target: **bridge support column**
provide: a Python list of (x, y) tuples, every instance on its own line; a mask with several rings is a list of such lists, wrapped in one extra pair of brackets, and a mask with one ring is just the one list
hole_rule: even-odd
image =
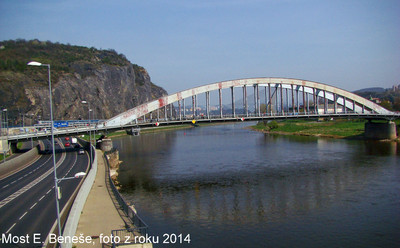
[(365, 137), (369, 139), (379, 139), (377, 140), (389, 139), (391, 140), (397, 138), (396, 125), (394, 122), (390, 121), (387, 123), (375, 123), (370, 120), (366, 123), (365, 124)]
[(297, 86), (296, 89), (296, 93), (297, 107), (297, 113), (300, 114), (300, 101), (299, 94), (300, 86)]
[(183, 118), (186, 119), (186, 110), (185, 99), (182, 99), (183, 103)]
[(207, 119), (210, 119), (210, 93), (208, 90), (206, 93), (206, 105)]
[(292, 95), (291, 94), (292, 98), (292, 112), (294, 116), (295, 113), (295, 109), (294, 105), (295, 107), (294, 96), (294, 88), (292, 83), (291, 87), (291, 91)]
[(306, 104), (305, 89), (304, 85), (303, 87), (302, 85), (302, 91), (303, 89), (302, 94), (303, 106), (303, 110), (304, 116), (306, 113), (306, 106), (305, 108)]
[(224, 117), (223, 116), (222, 105), (222, 90), (220, 87), (218, 90), (219, 96), (219, 100), (220, 114), (220, 118)]
[(234, 88), (232, 85), (231, 89), (231, 93), (232, 105), (232, 114), (234, 118), (236, 117), (235, 114), (235, 99), (234, 92)]
[(265, 114), (268, 114), (268, 105), (267, 90), (267, 86), (265, 86), (265, 103), (266, 107)]
[(182, 120), (181, 105), (181, 100), (178, 100), (178, 104), (179, 114), (179, 120)]
[(334, 114), (337, 114), (337, 97), (336, 93), (333, 93), (333, 97), (334, 107)]
[(243, 87), (243, 100), (244, 108), (246, 116), (247, 118), (248, 116), (248, 110), (247, 95), (247, 89), (245, 84)]
[(312, 95), (313, 99), (313, 106), (314, 104), (313, 108), (313, 112), (315, 115), (316, 111), (316, 108), (317, 110), (316, 105), (316, 101), (315, 88), (313, 88), (313, 97)]
[(278, 98), (278, 94), (279, 84), (276, 84), (275, 87), (275, 103), (276, 115), (279, 115), (279, 109)]
[(259, 86), (258, 83), (256, 87), (257, 89), (257, 110), (258, 110), (257, 112), (258, 116), (261, 116), (261, 111), (260, 106), (261, 108), (260, 99)]
[(280, 98), (281, 112), (280, 110), (281, 115), (284, 115), (284, 111), (283, 96), (283, 86), (284, 85), (280, 84)]
[(316, 106), (315, 104), (316, 108), (316, 114), (319, 114), (320, 110), (319, 112), (319, 100), (320, 100), (319, 96), (320, 90), (316, 90), (316, 97), (315, 95), (316, 99)]
[(285, 112), (289, 114), (290, 113), (289, 106), (289, 95), (287, 87), (285, 90), (286, 92), (286, 111)]
[(195, 95), (194, 98), (194, 111), (196, 117), (198, 115), (197, 108), (197, 95)]
[(254, 100), (255, 116), (260, 116), (260, 103), (259, 88), (258, 84), (254, 84), (253, 86), (254, 90)]
[(268, 110), (268, 105), (269, 107), (269, 112), (271, 116), (272, 114), (272, 109), (271, 94), (271, 90), (270, 83), (268, 83), (268, 99), (267, 112)]
[(196, 112), (195, 111), (195, 97), (193, 94), (192, 99), (192, 111), (193, 119), (195, 119)]

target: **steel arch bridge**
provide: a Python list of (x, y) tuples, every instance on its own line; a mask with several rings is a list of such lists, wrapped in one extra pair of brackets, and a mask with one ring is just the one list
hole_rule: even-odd
[[(366, 117), (371, 116), (378, 118), (394, 119), (399, 117), (399, 115), (382, 107), (377, 104), (355, 94), (329, 85), (305, 80), (282, 78), (250, 78), (218, 82), (178, 92), (143, 104), (133, 108), (101, 123), (98, 127), (100, 129), (118, 128), (133, 123), (137, 123), (138, 119), (145, 119), (146, 115), (153, 119), (153, 113), (157, 115), (157, 120), (160, 119), (160, 109), (163, 109), (164, 116), (163, 120), (180, 120), (187, 119), (187, 113), (184, 99), (191, 98), (191, 112), (190, 119), (200, 118), (197, 114), (197, 96), (201, 94), (205, 94), (206, 114), (201, 117), (206, 119), (241, 118), (251, 117), (251, 119), (264, 118), (273, 118), (293, 116), (302, 116), (307, 118), (311, 118), (327, 116), (351, 116)], [(232, 112), (229, 116), (223, 115), (222, 94), (222, 89), (230, 89), (231, 92)], [(210, 92), (218, 90), (219, 115), (215, 116), (210, 116)], [(244, 113), (240, 114), (236, 113), (237, 106), (235, 106), (235, 90), (243, 90), (243, 107)], [(248, 89), (249, 87), (254, 89), (254, 107), (252, 113), (249, 113)], [(261, 104), (265, 104), (266, 107), (265, 112), (261, 113)], [(170, 116), (168, 119), (168, 112), (170, 112)]]

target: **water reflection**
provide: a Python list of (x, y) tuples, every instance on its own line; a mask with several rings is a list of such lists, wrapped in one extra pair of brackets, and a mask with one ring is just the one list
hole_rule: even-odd
[[(352, 244), (364, 246), (371, 243), (390, 245), (400, 240), (390, 233), (400, 232), (400, 217), (396, 203), (400, 201), (400, 174), (397, 143), (389, 142), (353, 141), (291, 136), (266, 135), (245, 129), (240, 125), (225, 125), (130, 137), (118, 140), (113, 144), (118, 147), (123, 162), (119, 178), (126, 190), (124, 196), (136, 206), (142, 216), (151, 227), (152, 232), (160, 234), (173, 231), (195, 233), (197, 238), (190, 247), (230, 247), (234, 246), (249, 247), (270, 245), (275, 246), (325, 246), (329, 244), (334, 247)], [(285, 232), (290, 234), (290, 238), (281, 235)], [(360, 235), (368, 238), (359, 239)], [(247, 242), (251, 237), (252, 243)]]
[(171, 154), (171, 144), (174, 144), (176, 134), (173, 132), (162, 132), (164, 133), (142, 135), (140, 136), (131, 136), (120, 138), (113, 140), (114, 147), (118, 149), (120, 153), (120, 158), (123, 162), (120, 167), (119, 176), (119, 180), (125, 189), (133, 190), (137, 188), (137, 187), (152, 191), (156, 190), (154, 183), (154, 175), (153, 171), (156, 164), (165, 159)]
[(140, 203), (142, 208), (151, 209), (152, 214), (163, 215), (168, 218), (172, 218), (196, 221), (201, 220), (224, 223), (228, 221), (238, 224), (247, 224), (256, 222), (277, 221), (289, 215), (300, 215), (319, 208), (324, 207), (341, 198), (343, 194), (362, 191), (367, 182), (375, 180), (376, 176), (380, 174), (382, 169), (378, 166), (371, 169), (365, 170), (355, 167), (349, 167), (345, 165), (332, 169), (305, 171), (286, 172), (281, 173), (264, 171), (264, 173), (248, 173), (232, 174), (224, 178), (200, 178), (154, 183), (153, 193), (149, 194), (146, 186), (132, 194), (126, 194), (132, 202), (136, 204)]

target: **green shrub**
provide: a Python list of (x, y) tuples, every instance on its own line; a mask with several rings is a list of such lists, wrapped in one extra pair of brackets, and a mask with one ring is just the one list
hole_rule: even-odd
[(266, 125), (270, 128), (268, 129), (271, 130), (278, 128), (279, 126), (277, 122), (278, 121), (271, 121)]

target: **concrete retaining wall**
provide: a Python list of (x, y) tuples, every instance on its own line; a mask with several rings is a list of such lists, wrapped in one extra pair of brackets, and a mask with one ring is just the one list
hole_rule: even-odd
[(4, 163), (0, 164), (0, 179), (2, 179), (19, 171), (27, 167), (28, 166), (39, 157), (39, 151), (38, 147), (35, 147), (29, 151), (22, 154), (11, 159), (10, 159)]
[[(85, 179), (85, 180), (81, 186), (72, 206), (69, 213), (68, 218), (65, 224), (64, 229), (63, 236), (66, 237), (68, 236), (71, 237), (75, 236), (80, 217), (82, 211), (95, 179), (97, 171), (97, 156), (94, 154), (94, 158), (91, 170), (90, 170)], [(73, 244), (69, 243), (67, 244), (62, 244), (61, 247), (64, 248), (71, 248)]]
[(105, 152), (106, 151), (111, 151), (113, 147), (113, 144), (111, 139), (103, 139), (101, 143), (100, 144), (100, 149)]

